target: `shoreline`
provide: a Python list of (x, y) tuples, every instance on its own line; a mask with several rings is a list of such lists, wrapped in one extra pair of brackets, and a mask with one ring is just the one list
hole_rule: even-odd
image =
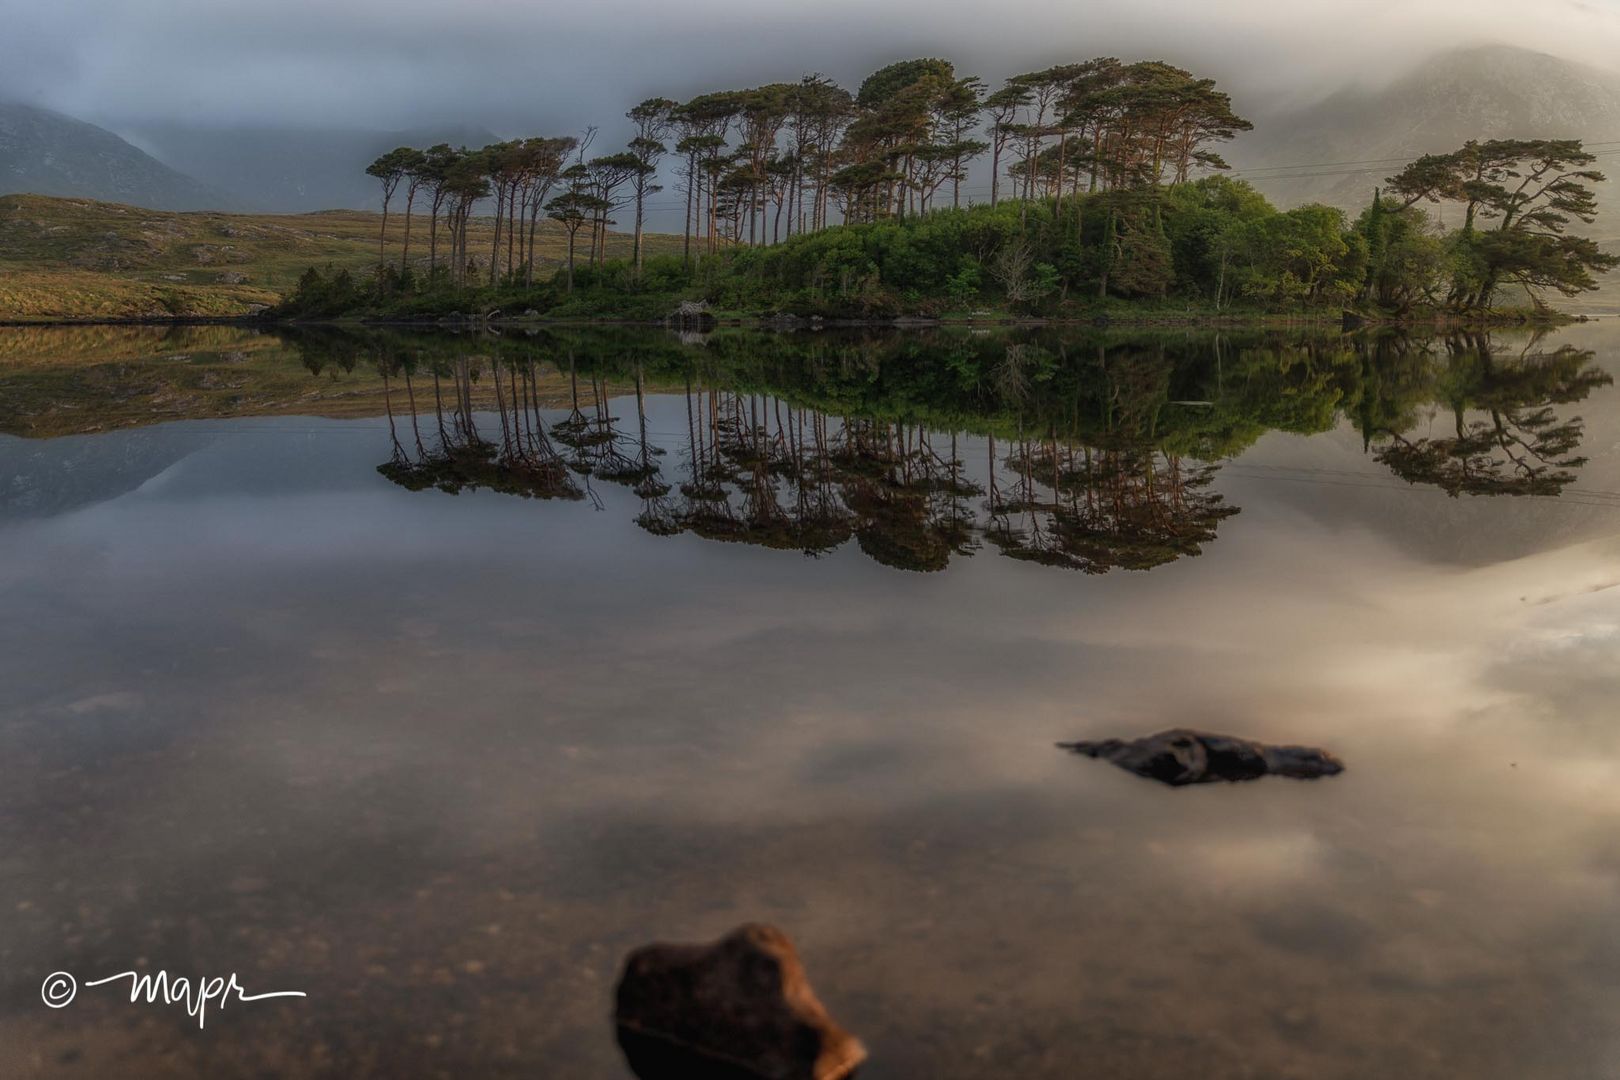
[(280, 327), (376, 327), (430, 329), (513, 329), (551, 327), (628, 327), (703, 332), (719, 328), (773, 330), (999, 328), (1032, 329), (1036, 328), (1133, 329), (1160, 327), (1178, 329), (1253, 329), (1332, 328), (1344, 333), (1385, 330), (1422, 331), (1432, 333), (1515, 328), (1548, 328), (1594, 321), (1607, 316), (1556, 312), (1537, 317), (1504, 315), (1469, 320), (1443, 317), (1393, 320), (1346, 311), (1337, 314), (1285, 315), (1146, 314), (1125, 316), (1103, 313), (1087, 317), (1061, 317), (998, 315), (979, 318), (944, 318), (928, 316), (898, 316), (879, 318), (834, 318), (792, 315), (646, 319), (617, 318), (475, 317), (373, 318), (364, 316), (309, 320), (285, 319), (259, 314), (232, 316), (159, 316), (84, 318), (0, 319), (0, 328), (116, 326), (236, 326), (269, 329)]

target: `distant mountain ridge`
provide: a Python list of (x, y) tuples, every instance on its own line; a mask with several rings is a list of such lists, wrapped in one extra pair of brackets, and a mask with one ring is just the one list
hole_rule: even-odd
[(27, 105), (0, 103), (0, 193), (24, 192), (54, 196), (86, 198), (166, 210), (193, 209), (234, 209), (237, 204), (228, 196), (152, 157), (106, 129), (45, 109)]
[(500, 140), (497, 135), (481, 127), (462, 125), (393, 131), (259, 127), (212, 128), (169, 123), (132, 124), (126, 135), (165, 162), (233, 196), (242, 205), (258, 213), (298, 213), (332, 209), (374, 209), (378, 200), (377, 182), (365, 174), (365, 167), (386, 151), (402, 145), (425, 147), (441, 142), (456, 146), (478, 147)]
[(292, 213), (334, 209), (373, 209), (377, 200), (376, 184), (363, 170), (379, 155), (399, 145), (429, 146), (439, 142), (477, 147), (499, 140), (487, 129), (467, 125), (394, 131), (252, 127), (212, 128), (156, 123), (133, 126), (124, 137), (106, 128), (50, 110), (22, 104), (0, 103), (0, 194), (22, 193), (97, 200), (160, 210), (216, 210), (262, 213)]

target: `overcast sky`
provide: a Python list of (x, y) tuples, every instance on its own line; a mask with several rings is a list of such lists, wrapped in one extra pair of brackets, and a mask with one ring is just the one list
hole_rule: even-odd
[(401, 128), (421, 122), (457, 121), (486, 126), (504, 135), (571, 130), (598, 122), (612, 134), (626, 106), (650, 95), (682, 98), (701, 90), (796, 78), (820, 70), (851, 86), (882, 63), (915, 55), (941, 55), (990, 80), (1060, 60), (1108, 54), (1129, 58), (1161, 57), (1215, 75), (1235, 91), (1240, 109), (1253, 116), (1354, 79), (1377, 82), (1435, 49), (1500, 41), (1533, 47), (1607, 67), (1620, 63), (1620, 0), (907, 0), (828, 0), (790, 5), (771, 0), (107, 0), (0, 0), (0, 100), (21, 100), (110, 124), (149, 119)]

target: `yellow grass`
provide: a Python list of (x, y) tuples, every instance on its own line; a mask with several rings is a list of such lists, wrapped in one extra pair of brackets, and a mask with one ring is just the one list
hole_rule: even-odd
[[(243, 315), (280, 298), (307, 267), (331, 265), (365, 275), (377, 265), (380, 214), (357, 211), (333, 211), (292, 215), (249, 215), (212, 212), (174, 213), (100, 202), (29, 195), (0, 195), (0, 320), (34, 320)], [(538, 272), (548, 273), (566, 257), (566, 234), (547, 220), (536, 234)], [(412, 216), (410, 263), (425, 271), (429, 252), (429, 217), (419, 214)], [(469, 241), (470, 254), (487, 266), (493, 223), (476, 219)], [(403, 253), (404, 216), (390, 214), (386, 257), (397, 262)], [(679, 237), (649, 235), (648, 250), (653, 253), (679, 251)], [(607, 243), (610, 258), (629, 255), (630, 237), (614, 232)], [(440, 225), (441, 257), (445, 235)]]

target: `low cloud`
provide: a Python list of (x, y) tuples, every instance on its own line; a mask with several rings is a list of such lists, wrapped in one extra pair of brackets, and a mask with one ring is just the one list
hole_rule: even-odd
[(707, 89), (787, 78), (818, 69), (850, 85), (881, 63), (911, 55), (940, 54), (991, 80), (1063, 59), (1103, 54), (1170, 59), (1222, 78), (1250, 114), (1354, 81), (1377, 83), (1439, 49), (1496, 42), (1519, 44), (1606, 66), (1620, 53), (1620, 10), (1611, 2), (1472, 0), (1332, 0), (1289, 6), (1269, 0), (1233, 0), (1217, 5), (1168, 0), (1075, 4), (1053, 0), (1009, 0), (995, 5), (907, 0), (883, 4), (837, 0), (815, 6), (769, 7), (729, 0), (668, 4), (644, 0), (611, 0), (569, 8), (509, 0), (343, 0), (284, 0), (276, 5), (229, 0), (61, 0), (50, 8), (6, 13), (0, 45), (0, 98), (29, 101), (101, 121), (179, 120), (207, 124), (269, 123), (320, 126), (403, 127), (426, 122), (463, 121), (503, 131), (570, 130), (595, 122), (614, 135), (625, 107), (653, 93), (680, 98)]

